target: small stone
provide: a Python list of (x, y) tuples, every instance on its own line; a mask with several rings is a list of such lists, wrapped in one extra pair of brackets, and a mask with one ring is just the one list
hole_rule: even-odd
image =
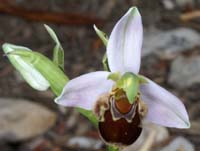
[(32, 138), (34, 137), (42, 134), (55, 124), (56, 118), (56, 114), (48, 109), (40, 105), (27, 100), (17, 99), (19, 100), (8, 98), (0, 98), (0, 139), (2, 139), (8, 141), (21, 141)]
[(154, 29), (155, 30), (146, 31), (144, 37), (144, 41), (142, 53), (143, 57), (148, 55), (152, 53), (158, 54), (160, 57), (165, 58), (173, 58), (183, 51), (188, 50), (196, 46), (198, 46), (200, 45), (199, 40), (200, 42), (200, 34), (193, 30), (188, 28), (178, 28), (173, 30), (165, 31), (165, 32)]
[(182, 8), (184, 8), (188, 6), (193, 6), (194, 4), (194, 0), (175, 0), (175, 2), (177, 6), (177, 7)]
[(70, 139), (67, 143), (67, 145), (73, 147), (77, 147), (87, 149), (99, 149), (103, 146), (103, 142), (102, 141), (91, 138), (85, 137), (81, 136), (83, 137), (77, 137), (79, 136), (75, 137), (74, 137)]
[(200, 56), (195, 56), (187, 57), (181, 56), (177, 58), (172, 62), (171, 69), (169, 77), (169, 80), (168, 80), (171, 85), (181, 88), (185, 88), (193, 85), (194, 84), (200, 83)]
[(183, 137), (178, 137), (176, 138), (168, 145), (160, 150), (161, 151), (194, 151), (194, 145), (186, 139)]
[(169, 10), (173, 10), (175, 7), (174, 1), (172, 0), (162, 0), (163, 6), (164, 4), (165, 9)]

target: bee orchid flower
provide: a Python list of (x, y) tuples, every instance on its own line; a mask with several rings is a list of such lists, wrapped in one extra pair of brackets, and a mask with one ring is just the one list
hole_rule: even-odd
[(184, 128), (189, 128), (190, 124), (187, 112), (181, 100), (160, 86), (144, 76), (139, 75), (139, 72), (141, 60), (141, 52), (143, 37), (143, 29), (141, 16), (137, 8), (133, 7), (128, 10), (128, 11), (117, 23), (112, 31), (107, 44), (107, 48), (106, 52), (110, 71), (98, 71), (85, 74), (71, 80), (66, 84), (60, 96), (55, 99), (58, 104), (69, 107), (77, 107), (89, 110), (93, 110), (99, 121), (98, 128), (103, 140), (108, 143), (127, 145), (132, 144), (139, 136), (142, 130), (142, 121), (145, 120), (167, 127)]

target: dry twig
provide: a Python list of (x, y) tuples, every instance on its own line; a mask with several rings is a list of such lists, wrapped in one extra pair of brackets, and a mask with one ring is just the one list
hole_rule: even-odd
[(200, 10), (195, 10), (197, 11), (188, 12), (181, 15), (180, 18), (182, 21), (186, 21), (198, 18), (200, 18)]
[(6, 2), (2, 2), (1, 4), (0, 2), (0, 13), (4, 13), (10, 15), (21, 17), (28, 20), (35, 21), (50, 22), (59, 24), (76, 25), (90, 25), (94, 24), (101, 25), (103, 22), (103, 20), (99, 18), (91, 16), (92, 15), (87, 14), (83, 14), (67, 13), (52, 12), (31, 10), (27, 10), (27, 9), (15, 6), (12, 5)]

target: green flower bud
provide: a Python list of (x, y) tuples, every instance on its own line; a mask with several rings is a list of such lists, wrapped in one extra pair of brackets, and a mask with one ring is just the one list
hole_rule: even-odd
[[(41, 91), (47, 90), (48, 89), (50, 85), (46, 78), (31, 64), (25, 61), (21, 56), (13, 55), (7, 55), (8, 57), (8, 58), (14, 67), (17, 69), (28, 84), (35, 89)], [(5, 43), (2, 47), (5, 54), (8, 54), (12, 53), (16, 50), (21, 50), (29, 52), (33, 52), (31, 50), (25, 47), (13, 45), (12, 44)]]
[[(56, 95), (60, 95), (61, 92), (68, 80), (68, 77), (64, 74), (62, 70), (49, 59), (45, 56), (37, 52), (32, 51), (28, 51), (24, 49), (19, 49), (22, 47), (15, 47), (15, 49), (14, 50), (10, 52), (6, 52), (9, 58), (10, 57), (16, 58), (16, 57), (20, 58), (27, 64), (33, 68), (24, 68), (22, 67), (20, 71), (22, 72), (20, 73), (28, 72), (32, 73), (30, 72), (36, 71), (46, 79), (52, 90)], [(10, 48), (10, 44), (5, 44), (4, 43), (4, 48), (6, 46), (7, 49)], [(31, 79), (26, 79), (27, 82), (32, 83)], [(13, 65), (16, 66), (16, 64), (17, 63), (13, 62)], [(38, 80), (37, 78), (34, 80)]]

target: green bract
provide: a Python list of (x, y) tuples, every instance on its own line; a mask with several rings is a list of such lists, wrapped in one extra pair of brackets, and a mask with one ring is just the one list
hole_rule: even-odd
[[(21, 56), (13, 55), (8, 55), (8, 58), (14, 67), (17, 69), (28, 84), (35, 89), (41, 91), (47, 90), (48, 89), (50, 85), (48, 81), (33, 65), (25, 60)], [(4, 53), (9, 54), (15, 52), (17, 50), (22, 50), (28, 52), (32, 52), (31, 50), (25, 47), (13, 45), (11, 44), (6, 43), (2, 46)]]
[(56, 44), (55, 48), (54, 46), (53, 55), (53, 62), (60, 67), (60, 68), (64, 70), (64, 51), (55, 33), (48, 25), (44, 25), (46, 29)]
[[(64, 87), (68, 80), (68, 77), (64, 74), (62, 70), (49, 59), (45, 56), (37, 52), (23, 50), (19, 49), (14, 49), (16, 50), (8, 53), (6, 54), (10, 57), (19, 56), (24, 62), (32, 66), (33, 68), (29, 69), (27, 72), (32, 72), (32, 69), (33, 69), (39, 72), (48, 82), (49, 83), (52, 90), (56, 95), (59, 95)], [(22, 70), (26, 70), (28, 69), (24, 69)]]

